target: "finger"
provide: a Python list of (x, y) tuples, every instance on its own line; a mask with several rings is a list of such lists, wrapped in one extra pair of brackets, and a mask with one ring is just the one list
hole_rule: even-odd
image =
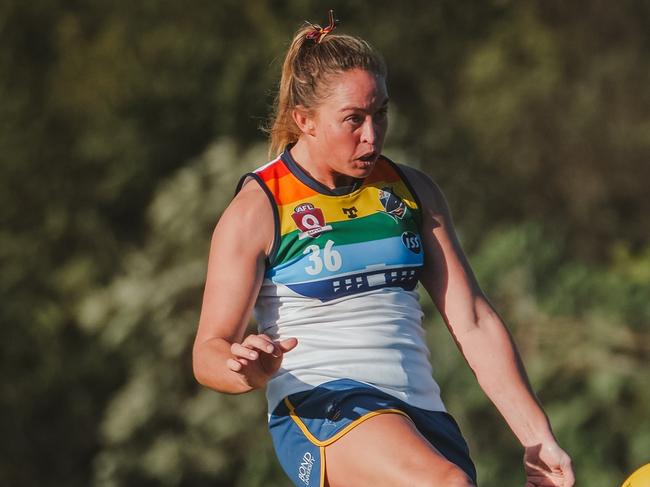
[(298, 343), (297, 339), (292, 337), (281, 341), (278, 344), (282, 352), (284, 353), (288, 352), (292, 350), (296, 347)]
[(229, 358), (226, 362), (227, 367), (232, 371), (237, 372), (241, 371), (243, 367), (243, 365), (236, 360)]
[(552, 479), (547, 473), (539, 471), (527, 471), (527, 482), (531, 484), (531, 486), (538, 487), (544, 487), (557, 486), (561, 485)]
[(563, 460), (559, 465), (552, 465), (546, 469), (527, 462), (526, 467), (527, 480), (535, 487), (573, 487), (575, 480), (570, 458), (567, 460)]
[(241, 358), (253, 360), (257, 359), (259, 355), (257, 351), (243, 346), (242, 344), (235, 343), (231, 345), (231, 353), (237, 358)]
[(572, 466), (569, 463), (568, 467), (564, 465), (562, 473), (564, 478), (564, 484), (562, 484), (566, 487), (573, 487), (575, 483), (575, 478)]
[(248, 348), (254, 348), (266, 353), (272, 353), (274, 350), (274, 346), (272, 340), (267, 336), (263, 334), (259, 335), (249, 335), (242, 343), (242, 345)]
[(572, 487), (575, 483), (575, 477), (572, 464), (571, 459), (567, 454), (560, 466), (565, 482), (566, 487)]
[(274, 348), (272, 355), (274, 358), (278, 358), (282, 357), (284, 353), (290, 351), (296, 347), (299, 341), (295, 338), (290, 338), (277, 342), (273, 342)]
[(526, 487), (529, 485), (532, 487), (563, 487), (566, 485), (562, 479), (553, 479), (548, 477), (528, 476), (527, 481)]

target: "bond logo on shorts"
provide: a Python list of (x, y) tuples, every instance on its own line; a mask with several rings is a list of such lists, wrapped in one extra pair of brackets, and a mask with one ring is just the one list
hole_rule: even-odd
[(303, 203), (295, 208), (292, 217), (297, 226), (301, 231), (298, 238), (301, 240), (308, 237), (314, 238), (326, 231), (332, 230), (331, 225), (326, 225), (325, 219), (322, 210), (309, 203)]
[(420, 253), (422, 248), (419, 236), (412, 232), (407, 231), (402, 233), (401, 238), (403, 244), (407, 249), (416, 254)]
[(298, 468), (298, 478), (302, 481), (307, 485), (309, 485), (310, 477), (315, 459), (313, 455), (309, 452), (305, 452), (301, 460), (300, 464)]
[(379, 198), (385, 212), (391, 216), (397, 223), (397, 219), (403, 219), (407, 212), (407, 208), (405, 203), (397, 196), (392, 188), (388, 187), (384, 187), (379, 192)]

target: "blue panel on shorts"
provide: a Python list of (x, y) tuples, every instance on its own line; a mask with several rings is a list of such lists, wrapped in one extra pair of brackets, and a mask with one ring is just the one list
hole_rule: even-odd
[(324, 471), (321, 449), (335, 441), (365, 419), (383, 410), (408, 415), (422, 435), (446, 458), (460, 467), (476, 482), (476, 472), (466, 444), (454, 419), (446, 412), (430, 411), (414, 407), (367, 384), (347, 379), (340, 379), (323, 384), (311, 390), (291, 395), (275, 409), (270, 418), (269, 426), (278, 458), (284, 470), (296, 486), (320, 487)]
[(277, 414), (272, 415), (269, 426), (277, 456), (285, 472), (296, 485), (315, 487), (321, 487), (321, 469), (325, 467), (321, 465), (321, 454), (320, 447), (311, 442), (302, 432), (290, 416), (288, 410), (284, 404), (280, 404), (276, 410)]

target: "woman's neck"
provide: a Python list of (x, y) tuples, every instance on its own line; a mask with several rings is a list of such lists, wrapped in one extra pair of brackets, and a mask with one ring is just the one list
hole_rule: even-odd
[(291, 155), (296, 163), (312, 178), (330, 189), (333, 189), (348, 186), (352, 186), (357, 180), (353, 177), (338, 173), (332, 170), (327, 160), (314, 151), (310, 149), (307, 143), (300, 138), (290, 149)]

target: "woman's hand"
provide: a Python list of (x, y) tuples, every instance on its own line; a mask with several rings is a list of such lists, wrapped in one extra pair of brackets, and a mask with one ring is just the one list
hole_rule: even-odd
[(525, 487), (573, 487), (575, 480), (571, 460), (568, 454), (564, 451), (555, 443), (541, 444), (525, 448), (524, 458), (524, 462), (527, 479)]
[(251, 389), (263, 388), (280, 367), (284, 353), (288, 352), (295, 348), (298, 342), (296, 338), (290, 338), (275, 342), (265, 334), (250, 334), (240, 343), (233, 343), (230, 348), (233, 357), (227, 359), (226, 364), (230, 370), (240, 375), (242, 382)]

